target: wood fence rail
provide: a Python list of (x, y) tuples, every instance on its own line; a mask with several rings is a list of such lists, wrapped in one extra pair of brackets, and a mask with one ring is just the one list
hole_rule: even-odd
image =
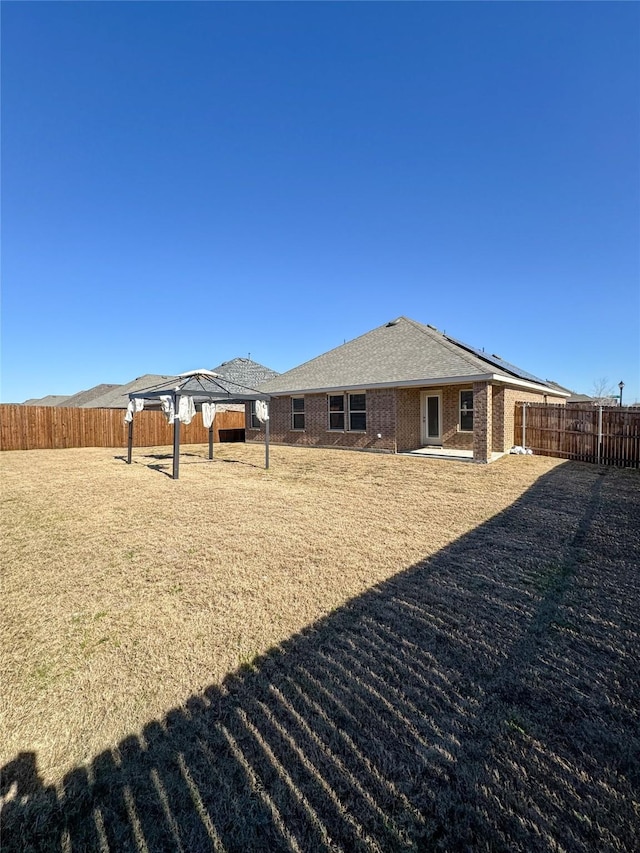
[[(55, 449), (79, 447), (127, 447), (128, 426), (124, 421), (125, 409), (73, 408), (46, 406), (28, 406), (16, 404), (0, 404), (0, 450)], [(172, 445), (173, 440), (173, 429), (161, 411), (145, 410), (134, 415), (134, 446), (140, 447)], [(214, 423), (214, 441), (220, 442), (220, 430), (236, 430), (245, 428), (245, 415), (243, 411), (224, 411), (217, 414)], [(199, 444), (208, 442), (208, 430), (203, 425), (199, 413), (189, 425), (181, 425), (181, 444)]]
[(535, 454), (615, 466), (640, 468), (640, 407), (592, 407), (588, 408), (566, 405), (535, 403), (519, 403), (515, 405), (514, 438), (515, 443), (531, 448)]

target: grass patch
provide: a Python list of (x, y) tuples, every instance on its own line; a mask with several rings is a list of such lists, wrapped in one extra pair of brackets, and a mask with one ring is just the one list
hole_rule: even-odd
[(272, 447), (270, 471), (262, 469), (262, 448), (228, 444), (208, 463), (204, 446), (183, 461), (177, 483), (147, 466), (158, 462), (151, 452), (127, 467), (108, 450), (32, 451), (1, 455), (5, 495), (2, 616), (3, 626), (0, 760), (15, 790), (3, 811), (18, 849), (61, 849), (69, 838), (72, 848), (278, 850), (577, 849), (625, 851), (633, 838), (637, 736), (638, 576), (638, 474), (615, 470), (600, 478), (596, 468), (533, 457), (508, 457), (491, 466), (343, 452)]

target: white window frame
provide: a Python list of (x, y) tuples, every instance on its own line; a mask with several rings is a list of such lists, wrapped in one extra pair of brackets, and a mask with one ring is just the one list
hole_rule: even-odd
[(256, 405), (256, 401), (252, 400), (250, 403), (250, 429), (260, 429), (261, 425), (257, 417), (255, 409)]
[[(367, 429), (367, 407), (366, 392), (362, 391), (360, 392), (350, 392), (347, 394), (348, 400), (348, 431), (366, 433)], [(364, 428), (356, 429), (352, 427), (352, 422), (351, 418), (352, 414), (364, 414), (365, 420), (365, 424)], [(351, 403), (352, 396), (360, 396), (364, 397), (364, 409), (353, 409)]]
[[(474, 427), (474, 410), (473, 389), (460, 389), (459, 394), (459, 431), (462, 432), (473, 433)], [(463, 413), (467, 415), (471, 414), (472, 421), (472, 425), (470, 429), (462, 426), (462, 419)], [(462, 398), (463, 393), (466, 394), (471, 394), (471, 408), (463, 409)]]
[[(366, 433), (367, 409), (367, 396), (366, 391), (350, 391), (337, 394), (327, 394), (328, 431), (333, 432), (343, 432)], [(365, 414), (365, 429), (351, 429), (351, 415), (353, 414)], [(356, 395), (360, 395), (364, 396), (364, 409), (351, 409), (351, 398)], [(340, 397), (342, 400), (342, 410), (331, 411), (331, 397)], [(342, 415), (342, 419), (343, 423), (342, 427), (331, 427), (331, 414), (336, 415)]]
[[(328, 418), (327, 423), (328, 431), (333, 432), (345, 432), (346, 422), (345, 397), (344, 393), (339, 394), (327, 394), (327, 416)], [(331, 411), (331, 398), (338, 397), (342, 398), (342, 409), (338, 411)], [(331, 416), (342, 414), (343, 423), (342, 427), (331, 427)]]
[[(305, 396), (291, 396), (291, 429), (295, 431), (304, 431), (306, 426)], [(302, 400), (302, 411), (295, 411), (293, 402), (298, 400)], [(302, 426), (296, 426), (295, 423), (296, 416), (299, 416), (302, 415)]]

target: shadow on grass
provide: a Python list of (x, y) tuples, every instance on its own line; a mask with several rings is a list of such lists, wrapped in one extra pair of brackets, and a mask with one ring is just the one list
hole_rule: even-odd
[(42, 786), (33, 753), (23, 753), (3, 769), (3, 850), (226, 851), (416, 850), (471, 851), (630, 851), (638, 849), (639, 735), (638, 638), (640, 533), (637, 526), (640, 480), (635, 472), (613, 472), (600, 477), (594, 467), (566, 464), (543, 477), (510, 508), (424, 562), (379, 585), (168, 714), (67, 775), (58, 787)]
[[(172, 467), (173, 453), (152, 453), (132, 458), (132, 464), (143, 465), (149, 469), (166, 475), (172, 478)], [(188, 452), (181, 451), (180, 456), (180, 462), (181, 466), (185, 464), (189, 465), (196, 464), (229, 463), (241, 465), (252, 468), (263, 470), (264, 466), (238, 459), (220, 458), (215, 456), (215, 451), (212, 459), (201, 453)], [(127, 459), (126, 455), (119, 455), (112, 457), (118, 461), (122, 461), (126, 463)], [(159, 460), (155, 463), (149, 462), (150, 459)], [(162, 465), (162, 461), (169, 463)], [(186, 457), (189, 461), (184, 463)], [(216, 447), (221, 446), (217, 442)]]

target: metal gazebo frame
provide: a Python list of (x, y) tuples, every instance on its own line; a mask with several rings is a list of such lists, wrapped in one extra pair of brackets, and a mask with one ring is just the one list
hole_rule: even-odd
[[(168, 382), (139, 391), (129, 393), (129, 400), (141, 399), (152, 403), (152, 408), (156, 409), (160, 407), (162, 397), (170, 397), (175, 414), (173, 421), (173, 479), (179, 479), (180, 430), (179, 405), (181, 397), (186, 396), (192, 397), (196, 409), (205, 402), (214, 403), (241, 403), (261, 400), (268, 404), (270, 396), (235, 382), (209, 370), (201, 369), (180, 374)], [(127, 464), (131, 464), (132, 456), (135, 409), (128, 426)], [(269, 421), (268, 416), (265, 422), (265, 468), (269, 469)], [(209, 459), (213, 459), (213, 422), (209, 429)]]

